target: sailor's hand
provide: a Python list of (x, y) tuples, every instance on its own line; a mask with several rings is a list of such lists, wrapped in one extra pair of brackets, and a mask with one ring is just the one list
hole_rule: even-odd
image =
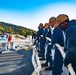
[(68, 70), (68, 66), (64, 66), (67, 68)]
[(39, 36), (43, 37), (43, 35), (41, 35)]
[(47, 40), (51, 42), (51, 38), (47, 37), (45, 37)]

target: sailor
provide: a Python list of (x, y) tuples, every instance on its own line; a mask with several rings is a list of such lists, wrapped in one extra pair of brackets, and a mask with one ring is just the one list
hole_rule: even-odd
[[(61, 14), (57, 16), (56, 21), (56, 26), (53, 32), (52, 41), (51, 47), (52, 47), (57, 43), (62, 47), (64, 47), (64, 36), (62, 30), (66, 30), (64, 29), (67, 28), (69, 21), (69, 20), (68, 16), (64, 14)], [(53, 64), (52, 73), (54, 75), (61, 75), (63, 71), (62, 69), (63, 65), (63, 59), (62, 55), (56, 46), (55, 47), (55, 51)]]
[[(71, 64), (72, 64), (73, 69), (75, 72), (76, 75), (76, 20), (74, 19), (70, 21), (69, 24), (68, 29), (67, 27), (65, 31), (67, 36), (66, 38), (67, 40), (67, 45), (66, 56), (64, 61), (64, 65), (68, 68), (68, 65)], [(69, 75), (70, 75), (70, 74), (69, 73)]]
[[(51, 40), (53, 32), (53, 29), (55, 24), (56, 18), (55, 17), (51, 17), (49, 20), (49, 24), (47, 36), (46, 35), (46, 40), (48, 40), (47, 49), (46, 57), (46, 61), (43, 65), (42, 63), (42, 66), (46, 66), (48, 67), (44, 69), (47, 70), (52, 70), (52, 61), (51, 48)], [(50, 65), (47, 64), (50, 63)], [(48, 39), (49, 37), (49, 41)]]

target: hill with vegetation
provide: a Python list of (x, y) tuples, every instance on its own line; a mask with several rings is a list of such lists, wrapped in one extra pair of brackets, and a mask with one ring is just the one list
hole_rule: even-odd
[(32, 33), (34, 30), (26, 28), (27, 27), (24, 27), (12, 24), (3, 22), (0, 22), (0, 33), (4, 33), (3, 32), (7, 33), (8, 32), (12, 34), (19, 34), (24, 36), (31, 35), (32, 35)]

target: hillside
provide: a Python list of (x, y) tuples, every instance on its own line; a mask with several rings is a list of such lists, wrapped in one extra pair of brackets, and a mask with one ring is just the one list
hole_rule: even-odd
[(30, 29), (20, 26), (18, 26), (16, 25), (3, 22), (0, 22), (0, 33), (7, 32), (14, 34), (19, 34), (24, 36), (31, 35), (33, 34), (31, 33), (35, 30)]

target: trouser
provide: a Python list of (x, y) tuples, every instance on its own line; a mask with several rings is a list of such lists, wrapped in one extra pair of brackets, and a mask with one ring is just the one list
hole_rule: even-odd
[(36, 45), (36, 41), (38, 40), (34, 40), (33, 45)]
[(44, 56), (45, 54), (45, 41), (46, 40), (42, 39), (40, 41), (40, 52), (43, 58), (46, 56)]
[(63, 58), (60, 52), (57, 48), (58, 47), (55, 47), (55, 51), (54, 58), (52, 71), (52, 75), (62, 75), (60, 74), (64, 71), (62, 71), (63, 63)]
[(49, 62), (52, 66), (52, 56), (51, 49), (51, 45), (48, 45), (47, 48), (46, 58), (46, 62)]

